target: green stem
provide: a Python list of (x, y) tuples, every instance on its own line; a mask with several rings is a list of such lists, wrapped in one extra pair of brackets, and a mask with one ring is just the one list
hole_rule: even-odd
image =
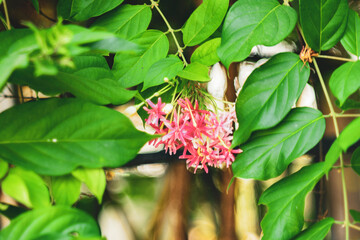
[(329, 59), (343, 61), (351, 62), (355, 62), (356, 61), (348, 58), (337, 57), (335, 56), (322, 55), (318, 55), (317, 57), (316, 55), (316, 58), (320, 58)]
[[(343, 156), (344, 155), (340, 154), (340, 161), (341, 175), (342, 185), (344, 204), (344, 211), (345, 221), (344, 219), (345, 230), (346, 240), (349, 240), (349, 226), (350, 224), (349, 217), (347, 193), (345, 177), (344, 166)], [(324, 81), (319, 68), (317, 62), (315, 58), (313, 58), (313, 62), (322, 88), (325, 96), (325, 98), (329, 107), (331, 116), (333, 120), (336, 137), (337, 139), (339, 136), (339, 129), (336, 117), (336, 113), (333, 106), (329, 95)]]
[(357, 230), (360, 231), (360, 227), (356, 225), (352, 224), (348, 225), (352, 228)]
[[(335, 117), (338, 118), (349, 118), (360, 117), (360, 114), (335, 114)], [(324, 115), (324, 118), (334, 117), (331, 115), (333, 114), (328, 114), (330, 115)]]
[(11, 30), (11, 26), (8, 12), (6, 2), (6, 0), (3, 0), (3, 5), (6, 21), (8, 31), (9, 30)]
[(170, 32), (176, 45), (178, 52), (183, 61), (185, 66), (189, 65), (188, 64), (183, 54), (183, 50), (180, 46), (178, 41), (174, 33), (175, 31), (179, 31), (178, 30), (174, 30), (171, 26), (166, 18), (158, 6), (158, 2), (154, 1), (155, 0), (150, 0), (151, 4), (152, 4), (151, 6), (156, 8), (156, 9), (164, 21), (166, 25), (168, 28), (168, 32)]
[[(343, 166), (333, 166), (332, 168), (334, 169), (338, 169), (344, 167), (344, 168), (350, 168), (355, 165), (343, 165)], [(355, 166), (356, 166), (356, 165)]]

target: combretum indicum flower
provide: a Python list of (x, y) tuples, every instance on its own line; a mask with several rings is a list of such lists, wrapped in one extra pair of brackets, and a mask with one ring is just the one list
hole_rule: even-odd
[[(144, 107), (150, 116), (146, 119), (146, 123), (155, 129), (155, 133), (163, 136), (152, 141), (151, 144), (157, 146), (164, 143), (166, 153), (175, 154), (181, 147), (183, 152), (180, 158), (186, 160), (188, 167), (195, 167), (194, 174), (199, 167), (208, 172), (208, 166), (217, 167), (225, 166), (229, 167), (235, 159), (234, 154), (242, 153), (242, 149), (230, 149), (233, 130), (233, 124), (236, 119), (236, 115), (234, 111), (226, 112), (221, 112), (218, 116), (211, 111), (199, 109), (199, 105), (197, 100), (193, 105), (188, 98), (183, 99), (181, 98), (177, 100), (177, 107), (170, 108), (164, 103), (162, 103), (160, 96), (156, 104), (147, 99), (150, 108)], [(165, 111), (171, 108), (171, 112)]]

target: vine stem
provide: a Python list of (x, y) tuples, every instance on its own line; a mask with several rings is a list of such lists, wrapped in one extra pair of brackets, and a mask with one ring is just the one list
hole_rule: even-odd
[(354, 62), (356, 61), (348, 58), (337, 57), (335, 56), (321, 55), (319, 55), (315, 57), (320, 58), (335, 60), (344, 61), (350, 62)]
[(360, 231), (360, 227), (356, 225), (352, 224), (348, 225), (352, 228), (357, 230)]
[(172, 36), (178, 50), (178, 54), (179, 54), (183, 61), (185, 66), (189, 65), (188, 64), (183, 54), (183, 48), (181, 48), (177, 39), (174, 33), (175, 31), (179, 31), (178, 30), (174, 30), (171, 26), (166, 18), (158, 6), (158, 2), (154, 1), (155, 0), (150, 0), (151, 4), (151, 7), (155, 7), (155, 8), (158, 12), (164, 21), (166, 25), (168, 28), (168, 32), (170, 32)]
[[(342, 188), (343, 192), (344, 208), (344, 214), (345, 218), (344, 222), (345, 228), (345, 232), (346, 240), (349, 240), (349, 225), (350, 227), (348, 208), (348, 202), (346, 185), (344, 167), (343, 155), (341, 153), (340, 156), (340, 166), (341, 172)], [(339, 129), (336, 117), (336, 113), (333, 106), (328, 92), (326, 86), (319, 68), (317, 62), (315, 58), (313, 58), (313, 62), (322, 88), (328, 105), (329, 107), (331, 116), (333, 120), (336, 137), (337, 139), (339, 136)]]
[[(359, 117), (360, 117), (360, 114), (335, 114), (335, 117), (338, 118), (351, 118), (356, 117), (354, 118)], [(329, 118), (334, 116), (331, 114), (327, 115), (324, 115), (324, 118)]]
[(3, 5), (6, 21), (8, 31), (9, 30), (11, 30), (11, 26), (8, 12), (7, 7), (6, 0), (3, 0)]

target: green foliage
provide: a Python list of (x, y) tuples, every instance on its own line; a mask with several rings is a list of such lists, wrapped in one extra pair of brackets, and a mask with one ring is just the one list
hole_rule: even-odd
[(312, 225), (303, 231), (298, 235), (294, 238), (294, 240), (298, 240), (317, 239), (324, 239), (334, 223), (334, 219), (332, 218), (326, 218)]
[(130, 39), (134, 42), (140, 45), (143, 49), (142, 51), (135, 53), (124, 53), (115, 55), (113, 70), (115, 75), (119, 82), (123, 87), (129, 87), (137, 85), (143, 82), (147, 72), (152, 65), (161, 59), (166, 57), (169, 47), (169, 43), (167, 38), (165, 34), (160, 31), (156, 30), (148, 30)]
[(319, 52), (323, 50), (327, 50), (334, 46), (342, 37), (347, 26), (348, 10), (348, 4), (347, 0), (299, 0), (299, 14), (300, 22), (307, 43), (314, 51)]
[(316, 110), (308, 108), (297, 108), (292, 110), (284, 120), (280, 124), (273, 128), (257, 132), (240, 148), (245, 152), (238, 155), (235, 162), (232, 166), (235, 177), (248, 178), (263, 180), (276, 177), (282, 173), (292, 161), (304, 154), (317, 144), (323, 136), (325, 129), (325, 121), (321, 113)]
[(190, 80), (195, 81), (201, 82), (205, 82), (210, 81), (209, 73), (209, 69), (206, 65), (196, 62), (192, 62), (194, 63), (191, 63), (181, 71), (178, 75), (179, 77)]
[(51, 99), (42, 101), (23, 104), (15, 107), (5, 112), (0, 115), (0, 125), (8, 127), (0, 129), (0, 157), (9, 162), (32, 170), (45, 175), (61, 175), (69, 173), (79, 166), (90, 168), (109, 167), (119, 167), (135, 157), (140, 148), (153, 137), (135, 129), (131, 122), (125, 116), (118, 112), (74, 99)]
[(100, 205), (102, 201), (102, 197), (105, 190), (106, 184), (106, 178), (105, 173), (103, 169), (93, 169), (77, 168), (79, 169), (75, 169), (72, 173), (73, 176), (82, 182), (86, 184), (86, 185), (89, 189), (95, 196), (98, 200), (98, 201)]
[(114, 10), (103, 15), (95, 21), (91, 26), (100, 29), (102, 28), (108, 31), (113, 32), (122, 37), (126, 39), (130, 39), (140, 33), (146, 30), (149, 25), (152, 15), (149, 5), (131, 5), (125, 4)]
[(293, 174), (279, 181), (266, 190), (260, 197), (259, 204), (267, 205), (268, 211), (261, 223), (264, 235), (262, 239), (274, 239), (285, 240), (290, 239), (296, 235), (302, 229), (304, 222), (304, 210), (305, 198), (308, 192), (309, 193), (324, 174), (323, 167), (323, 163), (317, 163), (305, 167)]
[(121, 4), (125, 0), (116, 0), (112, 1), (102, 0), (91, 1), (85, 0), (58, 0), (57, 11), (58, 15), (67, 20), (74, 21), (83, 21), (88, 19), (92, 17), (98, 16), (111, 10)]
[(19, 216), (12, 221), (11, 224), (0, 232), (0, 239), (14, 240), (49, 239), (58, 239), (58, 237), (70, 237), (73, 233), (77, 233), (81, 237), (100, 237), (100, 231), (95, 220), (85, 213), (79, 210), (61, 206), (54, 207), (50, 207), (29, 211)]
[(358, 14), (358, 13), (353, 10), (349, 10), (348, 22), (343, 39), (342, 37), (341, 42), (345, 49), (351, 53), (359, 57), (360, 55), (360, 18)]
[(53, 177), (51, 179), (51, 191), (56, 205), (61, 205), (70, 206), (74, 204), (78, 199), (80, 194), (81, 181), (73, 176), (69, 174), (68, 175)]
[(221, 45), (218, 50), (218, 54), (221, 60), (227, 68), (232, 62), (241, 61), (248, 57), (253, 47), (259, 44), (270, 46), (277, 44), (290, 34), (296, 25), (297, 15), (295, 10), (287, 6), (281, 5), (275, 0), (239, 0), (232, 5), (225, 19), (222, 31), (221, 40), (222, 38)]
[(240, 126), (234, 134), (233, 147), (243, 143), (248, 139), (253, 131), (269, 128), (275, 126), (284, 118), (300, 95), (309, 77), (310, 72), (309, 68), (304, 67), (298, 56), (292, 53), (281, 53), (273, 57), (261, 67), (254, 70), (245, 83), (236, 101), (236, 109), (237, 119)]
[(178, 73), (182, 71), (183, 67), (183, 62), (177, 57), (173, 55), (171, 55), (166, 58), (164, 58), (153, 64), (148, 71), (144, 79), (144, 83), (142, 91), (143, 91), (151, 87), (160, 85), (164, 83), (164, 78), (166, 78), (170, 80), (174, 78), (178, 75)]
[(335, 70), (331, 76), (329, 84), (331, 90), (334, 95), (339, 101), (340, 108), (344, 104), (348, 97), (360, 88), (360, 60), (355, 62), (349, 62), (344, 64)]
[(356, 223), (360, 223), (360, 212), (355, 210), (350, 210), (350, 213), (353, 218), (355, 224)]
[(359, 175), (360, 175), (360, 147), (358, 147), (353, 153), (351, 160), (352, 169)]
[(339, 145), (344, 152), (346, 152), (349, 147), (358, 141), (359, 141), (360, 137), (360, 118), (357, 118), (351, 122), (341, 133), (339, 137), (338, 136)]
[(193, 46), (198, 44), (202, 42), (208, 38), (220, 25), (227, 11), (229, 3), (229, 0), (205, 0), (191, 15), (187, 21), (183, 29), (183, 41), (186, 46)]
[(50, 198), (48, 189), (45, 183), (40, 176), (31, 171), (25, 170), (19, 167), (10, 168), (8, 174), (4, 180), (3, 180), (1, 185), (3, 192), (15, 199), (17, 201), (30, 208), (41, 208), (45, 207), (50, 206)]
[(220, 46), (221, 42), (221, 38), (215, 38), (208, 41), (207, 41), (198, 47), (194, 52), (191, 57), (191, 62), (198, 62), (207, 66), (210, 66), (214, 64), (220, 60), (216, 53), (217, 48)]
[(1, 179), (7, 174), (9, 167), (8, 163), (4, 161), (4, 160), (0, 158), (0, 179)]

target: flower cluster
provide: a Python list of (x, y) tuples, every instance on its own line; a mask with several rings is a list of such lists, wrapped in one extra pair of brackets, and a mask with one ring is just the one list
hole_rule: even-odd
[[(169, 108), (167, 104), (161, 102), (161, 97), (156, 104), (147, 99), (150, 108), (144, 107), (150, 116), (146, 119), (146, 123), (155, 129), (155, 133), (163, 135), (159, 139), (153, 140), (151, 143), (156, 146), (164, 144), (166, 153), (175, 154), (181, 148), (183, 148), (183, 154), (179, 157), (186, 160), (188, 167), (194, 167), (196, 172), (197, 168), (202, 168), (208, 173), (208, 166), (220, 167), (224, 162), (228, 168), (235, 159), (234, 154), (241, 153), (242, 149), (230, 149), (233, 129), (233, 123), (236, 117), (235, 112), (227, 112), (221, 113), (218, 118), (213, 112), (200, 109), (196, 100), (194, 106), (187, 98), (177, 100), (179, 112), (174, 109)], [(170, 114), (171, 121), (167, 118)]]

